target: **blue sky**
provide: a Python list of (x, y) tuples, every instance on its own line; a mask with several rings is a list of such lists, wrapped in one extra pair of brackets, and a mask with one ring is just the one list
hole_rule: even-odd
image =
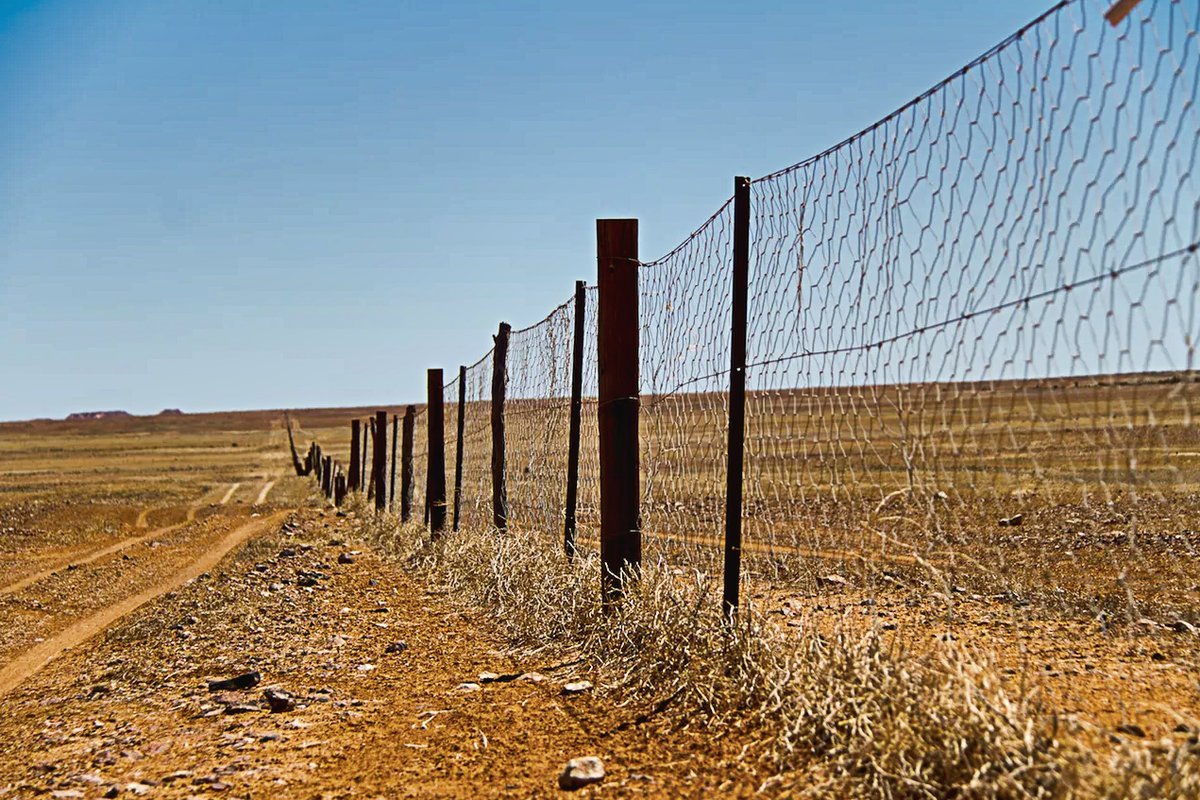
[[(426, 367), (470, 363), (487, 350), (498, 321), (529, 325), (570, 295), (575, 278), (593, 278), (595, 217), (634, 216), (641, 220), (641, 255), (647, 260), (671, 249), (725, 200), (734, 174), (762, 175), (818, 152), (896, 108), (1043, 10), (1047, 2), (748, 2), (467, 3), (112, 0), (0, 4), (0, 419), (59, 417), (73, 411), (119, 407), (137, 413), (392, 403), (420, 400)], [(386, 370), (376, 370), (376, 346), (385, 349)]]

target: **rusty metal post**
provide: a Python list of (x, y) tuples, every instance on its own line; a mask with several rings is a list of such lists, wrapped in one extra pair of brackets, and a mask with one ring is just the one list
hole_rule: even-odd
[(504, 417), (507, 381), (506, 366), (511, 325), (501, 321), (497, 334), (494, 338), (492, 387), (491, 396), (491, 416), (492, 448), (491, 469), (493, 504), (493, 524), (498, 531), (506, 531), (509, 510), (505, 472), (506, 468), (505, 417)]
[(411, 517), (414, 491), (413, 480), (413, 463), (415, 407), (409, 404), (406, 409), (403, 419), (401, 455), (401, 522), (408, 522)]
[(375, 508), (377, 513), (383, 512), (387, 506), (386, 476), (387, 460), (386, 442), (387, 438), (387, 411), (381, 410), (376, 412), (374, 427), (375, 434), (373, 448), (373, 468), (375, 491)]
[(597, 220), (598, 290), (598, 364), (599, 382), (598, 415), (600, 462), (602, 585), (605, 602), (618, 598), (622, 592), (624, 578), (636, 575), (640, 568), (641, 546), (639, 455), (638, 446), (640, 393), (639, 370), (638, 222), (634, 219)]
[(460, 365), (458, 379), (457, 416), (453, 512), (453, 519), (452, 528), (456, 533), (460, 528), (461, 497), (463, 473), (463, 446), (465, 426), (466, 367)]
[(443, 369), (428, 369), (427, 378), (427, 431), (428, 447), (427, 470), (427, 501), (429, 508), (429, 528), (434, 538), (444, 533), (447, 515), (445, 461), (444, 402)]
[(747, 327), (749, 264), (750, 195), (750, 178), (736, 177), (734, 181), (732, 292), (732, 319), (731, 323), (726, 505), (724, 556), (723, 612), (731, 620), (738, 610), (742, 536)]
[(356, 419), (351, 421), (351, 437), (348, 482), (348, 491), (358, 491), (360, 483), (360, 460), (359, 456), (360, 438), (360, 420)]
[(576, 553), (576, 518), (580, 448), (582, 400), (582, 371), (583, 365), (586, 304), (586, 283), (581, 280), (575, 283), (574, 322), (568, 452), (566, 483), (564, 537), (564, 550), (568, 559), (573, 559)]

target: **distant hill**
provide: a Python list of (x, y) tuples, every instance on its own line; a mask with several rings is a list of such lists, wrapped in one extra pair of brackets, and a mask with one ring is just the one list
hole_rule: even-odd
[(121, 418), (131, 417), (131, 414), (122, 410), (113, 410), (111, 411), (101, 411), (77, 412), (69, 414), (66, 418), (67, 421), (87, 420)]
[(185, 413), (180, 410), (181, 409), (174, 408), (167, 408), (159, 412), (157, 416), (181, 416)]

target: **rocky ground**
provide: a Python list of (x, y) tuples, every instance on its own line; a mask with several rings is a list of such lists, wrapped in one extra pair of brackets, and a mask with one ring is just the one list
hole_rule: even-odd
[(396, 563), (382, 560), (351, 538), (353, 520), (316, 510), (298, 511), (210, 571), (124, 617), (102, 634), (56, 659), (7, 694), (0, 729), (0, 797), (228, 796), (233, 797), (541, 797), (576, 790), (585, 795), (665, 797), (754, 794), (765, 779), (735, 730), (716, 735), (679, 717), (656, 717), (649, 709), (619, 706), (597, 676), (582, 674), (572, 665), (510, 656), (485, 618), (414, 580)]

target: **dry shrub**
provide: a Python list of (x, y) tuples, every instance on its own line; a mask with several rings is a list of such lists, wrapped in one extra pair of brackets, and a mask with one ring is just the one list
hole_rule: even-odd
[(548, 537), (516, 532), (460, 532), (431, 542), (421, 527), (369, 522), (362, 533), (468, 605), (488, 609), (516, 650), (576, 659), (633, 699), (656, 700), (656, 709), (707, 717), (712, 724), (737, 721), (751, 724), (767, 744), (760, 754), (772, 776), (762, 788), (769, 793), (890, 798), (1200, 798), (1200, 755), (1197, 743), (1121, 743), (1102, 752), (1086, 743), (1108, 740), (1043, 710), (1032, 691), (1014, 698), (1001, 689), (998, 671), (985, 660), (948, 641), (932, 653), (918, 655), (886, 647), (878, 632), (821, 634), (806, 625), (790, 636), (748, 612), (732, 627), (720, 615), (717, 587), (703, 572), (674, 568), (661, 561), (646, 565), (620, 604), (606, 611), (600, 602), (599, 559), (593, 552), (568, 563)]

